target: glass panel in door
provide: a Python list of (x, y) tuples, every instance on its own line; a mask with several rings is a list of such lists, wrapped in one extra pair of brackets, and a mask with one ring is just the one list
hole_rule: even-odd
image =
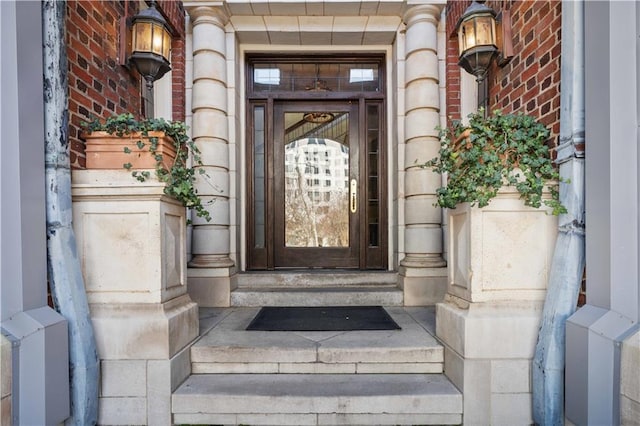
[(284, 115), (284, 122), (293, 124), (285, 130), (284, 158), (285, 192), (285, 247), (349, 247), (349, 162), (348, 131), (349, 117), (348, 112), (329, 112), (309, 113), (289, 112)]
[(358, 188), (357, 169), (357, 139), (354, 146), (353, 138), (358, 128), (353, 122), (355, 107), (346, 103), (333, 109), (328, 105), (298, 106), (291, 104), (282, 107), (276, 135), (277, 152), (281, 161), (277, 161), (282, 179), (282, 193), (276, 195), (281, 215), (276, 216), (277, 242), (280, 247), (276, 249), (276, 266), (305, 267), (346, 267), (357, 266), (357, 234), (354, 228), (357, 222), (357, 192)]

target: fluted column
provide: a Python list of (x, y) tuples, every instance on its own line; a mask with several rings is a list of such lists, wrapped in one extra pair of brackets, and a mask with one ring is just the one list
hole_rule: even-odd
[(200, 150), (205, 175), (198, 175), (197, 190), (212, 218), (210, 223), (199, 217), (193, 216), (192, 259), (188, 266), (198, 268), (226, 268), (234, 265), (229, 256), (230, 250), (229, 166), (226, 58), (225, 25), (229, 19), (226, 12), (220, 7), (199, 6), (188, 10), (192, 21), (193, 44), (192, 133), (192, 137)]
[(405, 257), (400, 264), (407, 268), (435, 268), (446, 266), (443, 258), (442, 213), (440, 208), (434, 206), (436, 199), (436, 189), (440, 186), (441, 180), (440, 176), (428, 169), (417, 166), (438, 155), (439, 145), (438, 130), (440, 105), (437, 47), (437, 29), (441, 8), (437, 6), (423, 5), (410, 8), (403, 18), (406, 24), (405, 53), (405, 166)]

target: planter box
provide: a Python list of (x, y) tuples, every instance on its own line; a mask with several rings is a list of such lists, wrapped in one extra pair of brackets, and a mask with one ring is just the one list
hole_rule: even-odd
[(198, 307), (187, 294), (185, 208), (176, 200), (164, 194), (164, 185), (153, 178), (139, 183), (124, 170), (72, 170), (73, 224), (100, 362), (100, 404), (99, 424), (142, 424), (171, 425), (171, 391), (189, 375), (189, 345), (199, 336)]
[[(544, 300), (557, 231), (557, 217), (551, 214), (551, 209), (545, 207), (535, 208), (525, 206), (515, 187), (503, 187), (489, 205), (482, 208), (472, 207), (467, 203), (461, 204), (455, 209), (449, 210), (449, 278), (448, 293), (470, 302)], [(542, 198), (549, 198), (549, 194), (545, 194)]]
[[(150, 137), (158, 137), (157, 154), (162, 155), (162, 163), (165, 168), (170, 168), (176, 156), (176, 151), (173, 140), (165, 135), (164, 132), (149, 132), (148, 137), (136, 133), (119, 137), (100, 130), (82, 135), (86, 142), (85, 148), (87, 169), (123, 169), (125, 163), (131, 163), (131, 169), (155, 169), (157, 161), (149, 152)], [(137, 143), (140, 139), (145, 145), (142, 149), (138, 148)], [(126, 153), (125, 148), (129, 148), (132, 152)]]
[[(436, 334), (445, 347), (445, 372), (455, 385), (463, 391), (464, 415), (476, 424), (532, 424), (531, 369), (556, 238), (558, 218), (547, 207), (535, 208), (525, 206), (515, 187), (503, 187), (489, 205), (483, 208), (473, 207), (466, 203), (448, 211), (449, 227), (448, 287), (444, 302), (436, 305)], [(543, 194), (543, 198), (549, 198), (549, 194)]]

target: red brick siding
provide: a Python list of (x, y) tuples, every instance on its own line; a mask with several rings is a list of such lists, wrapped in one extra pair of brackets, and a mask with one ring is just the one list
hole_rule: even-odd
[(586, 284), (587, 284), (586, 277), (586, 270), (583, 275), (579, 292), (577, 306), (580, 307), (586, 304), (587, 303), (587, 299)]
[(457, 35), (455, 31), (458, 19), (469, 5), (472, 2), (468, 0), (460, 0), (458, 1), (448, 1), (446, 8), (446, 33), (448, 38), (446, 46), (446, 116), (455, 119), (460, 119), (461, 110), (460, 109), (460, 73), (464, 71), (458, 65), (458, 44)]
[(174, 39), (172, 43), (171, 61), (172, 71), (172, 110), (173, 120), (184, 121), (185, 119), (185, 70), (186, 46), (183, 29), (182, 37)]
[(185, 31), (185, 13), (182, 2), (171, 0), (159, 0), (157, 3), (159, 9), (174, 32), (174, 36), (184, 37)]
[[(513, 1), (502, 1), (495, 0), (485, 3), (497, 12), (505, 8), (511, 11), (514, 56), (510, 63), (501, 68), (494, 63), (489, 72), (489, 109), (502, 109), (505, 113), (522, 112), (536, 117), (552, 131), (550, 146), (556, 147), (559, 133), (560, 99), (561, 2), (557, 0)], [(464, 71), (457, 64), (458, 57), (455, 27), (459, 18), (469, 4), (469, 1), (449, 1), (447, 5), (447, 33), (451, 36), (447, 45), (447, 116), (460, 119), (459, 82), (459, 73)]]
[(182, 2), (173, 0), (163, 0), (158, 2), (159, 8), (167, 21), (173, 30), (173, 37), (171, 57), (172, 77), (172, 97), (173, 119), (176, 120), (184, 121), (185, 117), (185, 60), (186, 56), (185, 31), (185, 13)]
[[(69, 0), (67, 4), (66, 35), (69, 78), (69, 110), (70, 116), (69, 135), (71, 152), (70, 159), (72, 168), (85, 168), (84, 142), (80, 139), (81, 122), (94, 116), (101, 117), (128, 112), (141, 117), (142, 106), (140, 88), (141, 80), (137, 72), (128, 70), (118, 62), (121, 31), (120, 24), (122, 17), (135, 15), (138, 11), (138, 1), (87, 1)], [(163, 1), (159, 5), (166, 8), (161, 10), (174, 30), (174, 42), (172, 46), (173, 89), (173, 119), (184, 120), (184, 12), (181, 2)]]

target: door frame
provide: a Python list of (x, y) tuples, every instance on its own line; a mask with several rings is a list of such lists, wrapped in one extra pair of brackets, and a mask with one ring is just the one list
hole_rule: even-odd
[[(352, 54), (338, 54), (276, 55), (260, 53), (246, 53), (244, 60), (246, 73), (245, 86), (246, 161), (245, 184), (246, 195), (245, 262), (246, 270), (264, 270), (285, 269), (275, 263), (274, 248), (269, 246), (274, 234), (274, 222), (270, 221), (263, 222), (263, 245), (258, 244), (254, 230), (257, 223), (256, 205), (261, 203), (254, 198), (254, 174), (254, 112), (258, 107), (263, 115), (265, 140), (263, 157), (265, 173), (268, 177), (264, 181), (265, 210), (272, 209), (275, 189), (274, 172), (273, 132), (274, 108), (277, 103), (302, 101), (311, 103), (315, 101), (334, 102), (352, 102), (358, 105), (357, 123), (360, 136), (360, 154), (358, 161), (362, 177), (358, 183), (359, 200), (372, 197), (369, 191), (372, 168), (376, 170), (377, 191), (374, 195), (377, 215), (376, 224), (370, 222), (368, 211), (372, 209), (362, 201), (358, 211), (358, 218), (363, 232), (359, 232), (358, 241), (360, 250), (357, 264), (349, 268), (361, 270), (387, 270), (389, 258), (389, 222), (388, 170), (389, 162), (388, 153), (386, 91), (387, 81), (386, 72), (387, 60), (385, 55), (380, 53)], [(375, 92), (279, 92), (260, 93), (252, 91), (252, 65), (258, 63), (277, 63), (286, 61), (296, 63), (329, 63), (376, 62), (379, 66), (380, 90)], [(375, 165), (371, 166), (371, 153), (363, 148), (363, 141), (370, 133), (369, 112), (376, 109), (375, 127), (378, 135), (376, 140)], [(376, 228), (376, 243), (370, 244), (371, 227)], [(318, 266), (300, 266), (296, 269), (318, 268)], [(325, 264), (322, 268), (337, 268)]]

